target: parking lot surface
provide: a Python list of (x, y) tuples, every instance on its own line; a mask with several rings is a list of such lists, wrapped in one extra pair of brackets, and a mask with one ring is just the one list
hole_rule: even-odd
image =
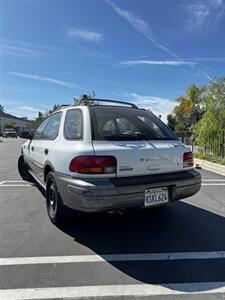
[(123, 299), (158, 299), (225, 299), (225, 177), (202, 170), (203, 184), (200, 192), (196, 195), (183, 201), (171, 203), (163, 207), (158, 207), (142, 211), (131, 211), (123, 215), (95, 214), (86, 214), (73, 218), (59, 228), (50, 223), (46, 212), (45, 199), (41, 190), (34, 184), (21, 181), (17, 169), (17, 159), (20, 153), (20, 146), (24, 141), (20, 139), (5, 139), (0, 145), (0, 268), (0, 299), (70, 299), (95, 297)]

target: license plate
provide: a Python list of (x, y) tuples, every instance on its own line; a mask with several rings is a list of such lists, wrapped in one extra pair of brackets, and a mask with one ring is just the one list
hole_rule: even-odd
[(146, 189), (145, 192), (145, 199), (144, 206), (152, 206), (159, 205), (165, 203), (169, 201), (168, 190), (166, 187), (163, 187), (161, 188)]

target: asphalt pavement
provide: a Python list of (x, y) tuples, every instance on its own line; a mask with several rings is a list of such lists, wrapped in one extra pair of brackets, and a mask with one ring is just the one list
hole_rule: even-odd
[(5, 139), (0, 145), (0, 299), (82, 299), (93, 297), (104, 299), (159, 299), (225, 299), (225, 177), (202, 170), (203, 184), (201, 190), (198, 194), (183, 201), (174, 202), (164, 206), (141, 211), (131, 211), (123, 215), (93, 214), (74, 215), (70, 221), (59, 227), (54, 226), (49, 220), (47, 215), (43, 193), (36, 185), (22, 181), (17, 171), (17, 161), (23, 139)]

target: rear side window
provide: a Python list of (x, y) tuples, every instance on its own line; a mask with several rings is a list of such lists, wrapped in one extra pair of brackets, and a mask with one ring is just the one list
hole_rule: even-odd
[(56, 113), (51, 116), (47, 125), (43, 133), (42, 138), (44, 139), (53, 140), (57, 137), (59, 129), (61, 117), (61, 113)]
[(71, 109), (66, 112), (66, 114), (64, 126), (64, 137), (69, 140), (74, 140), (81, 139), (82, 137), (82, 115), (80, 110), (76, 109)]
[(45, 129), (47, 124), (48, 124), (49, 120), (49, 118), (48, 118), (44, 120), (37, 128), (34, 134), (33, 140), (34, 139), (39, 139), (41, 138), (43, 133)]
[(90, 107), (91, 114), (92, 120), (93, 139), (96, 140), (177, 140), (177, 138), (169, 128), (158, 118), (150, 112), (138, 109), (125, 108), (115, 107), (99, 107)]

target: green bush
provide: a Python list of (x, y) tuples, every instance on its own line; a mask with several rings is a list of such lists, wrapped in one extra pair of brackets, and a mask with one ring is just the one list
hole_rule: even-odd
[(200, 153), (194, 153), (194, 157), (197, 158), (204, 160), (205, 160), (215, 163), (223, 165), (225, 165), (225, 158), (223, 158), (216, 156)]

